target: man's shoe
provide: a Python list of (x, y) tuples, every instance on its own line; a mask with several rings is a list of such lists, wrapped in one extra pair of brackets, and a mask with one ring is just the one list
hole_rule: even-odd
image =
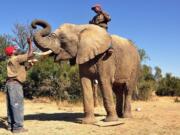
[(28, 130), (24, 128), (20, 128), (18, 129), (14, 129), (13, 128), (12, 133), (21, 133), (28, 132)]
[(10, 127), (5, 128), (9, 131), (11, 131), (13, 129)]

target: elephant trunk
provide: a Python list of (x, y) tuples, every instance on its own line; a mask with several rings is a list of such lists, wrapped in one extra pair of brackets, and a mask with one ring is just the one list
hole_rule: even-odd
[(51, 26), (46, 22), (42, 20), (34, 20), (31, 24), (32, 28), (35, 29), (36, 29), (38, 24), (40, 26), (44, 28), (40, 30), (39, 30), (35, 33), (33, 38), (34, 42), (39, 49), (43, 51), (46, 51), (50, 49), (51, 48), (50, 46), (52, 43), (51, 39), (52, 40), (50, 37), (47, 36), (51, 33)]

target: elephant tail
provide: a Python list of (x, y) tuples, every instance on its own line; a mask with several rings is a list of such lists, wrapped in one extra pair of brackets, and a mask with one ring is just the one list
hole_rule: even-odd
[(37, 19), (33, 21), (32, 21), (31, 25), (33, 29), (37, 29), (37, 25), (41, 26), (42, 27), (44, 28), (40, 30), (39, 29), (37, 33), (41, 36), (43, 37), (48, 36), (51, 32), (51, 27), (47, 22), (42, 20)]

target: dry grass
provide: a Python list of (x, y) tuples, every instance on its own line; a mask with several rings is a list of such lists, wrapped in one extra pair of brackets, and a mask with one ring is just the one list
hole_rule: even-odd
[[(180, 104), (174, 102), (174, 98), (170, 97), (156, 97), (156, 99), (151, 101), (146, 102), (138, 101), (132, 103), (133, 117), (132, 119), (118, 119), (125, 124), (122, 124), (117, 126), (101, 127), (94, 125), (86, 125), (78, 123), (79, 119), (83, 117), (83, 111), (82, 107), (73, 105), (68, 105), (67, 103), (59, 104), (60, 108), (58, 110), (56, 103), (47, 102), (39, 103), (38, 101), (34, 102), (30, 101), (25, 101), (25, 127), (29, 129), (29, 132), (23, 135), (76, 135), (74, 134), (83, 135), (121, 135), (119, 134), (126, 135), (180, 135)], [(1, 125), (0, 131), (0, 135), (11, 135), (11, 133), (5, 130), (3, 121), (5, 116), (6, 116), (5, 97), (0, 94), (0, 127)], [(102, 106), (95, 109), (96, 113), (96, 118), (101, 121), (105, 116), (105, 112)], [(135, 111), (136, 107), (142, 108), (140, 112)]]

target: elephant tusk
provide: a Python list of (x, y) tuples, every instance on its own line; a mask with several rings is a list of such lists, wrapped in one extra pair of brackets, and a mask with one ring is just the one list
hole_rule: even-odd
[(42, 56), (51, 54), (53, 51), (51, 50), (49, 50), (45, 52), (39, 52), (41, 53), (37, 52), (32, 52), (36, 55)]

